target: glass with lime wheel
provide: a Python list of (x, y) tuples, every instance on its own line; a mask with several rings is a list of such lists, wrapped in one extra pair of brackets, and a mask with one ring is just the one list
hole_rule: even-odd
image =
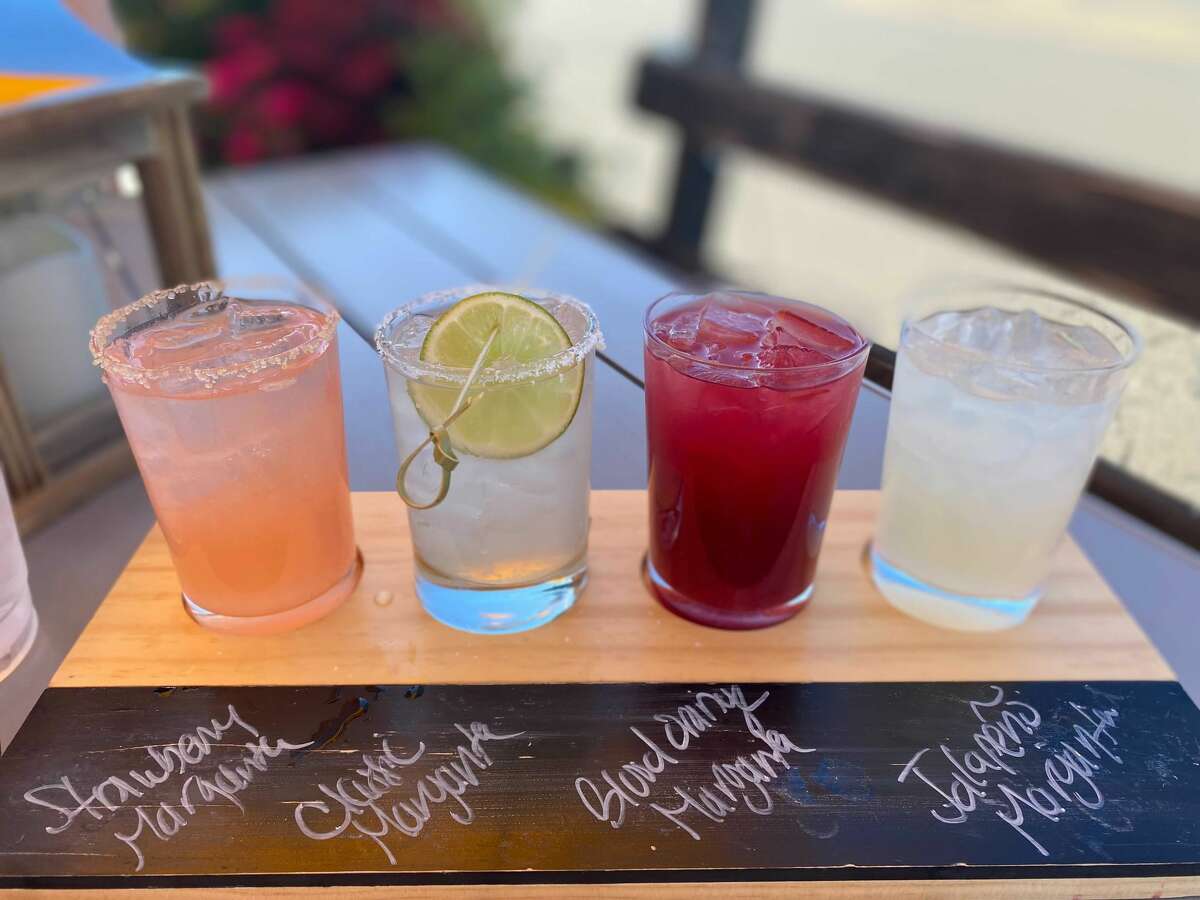
[(396, 488), (407, 505), (414, 548), (416, 589), (425, 611), (446, 625), (476, 633), (513, 633), (543, 625), (571, 607), (586, 582), (593, 361), (602, 339), (596, 316), (580, 300), (552, 293), (508, 290), (477, 285), (428, 294), (389, 313), (374, 336), (385, 367), (401, 463)]

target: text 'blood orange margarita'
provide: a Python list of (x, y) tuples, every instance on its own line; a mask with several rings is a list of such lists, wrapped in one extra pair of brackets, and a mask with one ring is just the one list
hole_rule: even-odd
[(752, 628), (773, 624), (796, 614), (811, 596), (816, 562), (869, 347), (868, 342), (842, 318), (811, 304), (762, 294), (724, 291), (702, 295), (671, 294), (653, 303), (645, 316), (645, 372), (649, 462), (650, 534), (647, 575), (659, 599), (673, 611), (700, 623), (727, 628)]
[(352, 592), (362, 568), (353, 539), (336, 337), (337, 312), (296, 283), (263, 280), (236, 285), (204, 283), (155, 292), (101, 319), (92, 333), (92, 350), (116, 405), (180, 578), (185, 608), (201, 625), (225, 631), (259, 633), (298, 627), (336, 608)]

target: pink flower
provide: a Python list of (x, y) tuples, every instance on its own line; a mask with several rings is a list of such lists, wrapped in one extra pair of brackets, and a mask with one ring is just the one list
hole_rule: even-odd
[(222, 149), (223, 155), (226, 161), (234, 165), (249, 163), (261, 159), (267, 155), (267, 146), (260, 133), (245, 124), (238, 124), (225, 138)]
[(241, 47), (237, 52), (234, 57), (253, 81), (260, 81), (275, 73), (279, 69), (280, 63), (279, 55), (274, 47), (262, 42), (255, 42)]
[(324, 39), (319, 33), (312, 35), (299, 34), (286, 36), (280, 39), (278, 46), (282, 57), (293, 71), (305, 73), (324, 79), (337, 66), (339, 57), (337, 44)]
[(213, 103), (228, 105), (240, 100), (251, 87), (273, 73), (278, 65), (278, 57), (273, 49), (261, 43), (253, 43), (211, 61), (205, 66), (212, 90)]
[(315, 94), (305, 113), (305, 124), (310, 134), (320, 143), (335, 143), (351, 137), (355, 129), (355, 120), (354, 109), (346, 103), (324, 94)]
[(344, 61), (336, 76), (338, 85), (343, 91), (352, 96), (359, 97), (368, 96), (386, 87), (392, 79), (394, 71), (392, 47), (384, 44), (372, 44), (353, 51)]
[(327, 38), (342, 37), (359, 29), (369, 11), (368, 4), (360, 0), (278, 0), (272, 11), (273, 24), (281, 31), (297, 32), (321, 35)]
[(228, 104), (242, 95), (249, 84), (246, 71), (235, 58), (222, 58), (209, 61), (204, 68), (211, 88), (211, 101), (216, 104)]
[(272, 125), (281, 126), (293, 125), (301, 121), (311, 102), (312, 91), (306, 84), (296, 81), (284, 81), (270, 85), (263, 90), (258, 99), (258, 107), (264, 119)]
[(259, 13), (229, 13), (219, 17), (213, 29), (214, 58), (206, 65), (218, 127), (226, 129), (218, 149), (232, 165), (326, 146), (378, 139), (386, 130), (375, 114), (405, 68), (399, 54), (402, 39), (428, 27), (472, 35), (474, 19), (462, 13), (455, 0), (270, 0)]

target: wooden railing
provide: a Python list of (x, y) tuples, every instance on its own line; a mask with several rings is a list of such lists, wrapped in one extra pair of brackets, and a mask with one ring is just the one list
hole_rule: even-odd
[[(705, 152), (714, 146), (735, 144), (931, 218), (955, 225), (1077, 278), (1174, 317), (1200, 324), (1200, 199), (1016, 150), (1002, 148), (943, 130), (857, 109), (814, 96), (754, 84), (723, 67), (702, 61), (644, 60), (636, 99), (641, 107), (679, 122), (688, 142)], [(681, 226), (668, 229), (664, 246), (678, 254), (680, 263), (695, 261), (699, 236)]]

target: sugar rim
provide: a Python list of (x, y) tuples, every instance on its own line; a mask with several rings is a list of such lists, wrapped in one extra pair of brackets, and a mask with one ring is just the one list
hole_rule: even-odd
[(440, 383), (459, 385), (464, 383), (469, 372), (467, 368), (455, 367), (424, 361), (413, 362), (401, 356), (392, 336), (399, 325), (427, 309), (453, 303), (477, 294), (491, 292), (513, 293), (534, 301), (554, 300), (573, 307), (585, 317), (586, 325), (583, 335), (569, 347), (551, 356), (519, 366), (483, 369), (474, 382), (479, 385), (510, 384), (538, 380), (573, 368), (593, 352), (604, 348), (604, 341), (597, 317), (587, 304), (569, 295), (548, 291), (524, 288), (517, 289), (489, 284), (472, 284), (427, 293), (389, 312), (378, 325), (374, 334), (375, 349), (386, 365), (413, 380), (432, 379)]
[(818, 308), (836, 318), (852, 329), (862, 343), (842, 357), (821, 362), (814, 362), (795, 366), (766, 368), (757, 366), (746, 366), (710, 360), (687, 351), (679, 350), (656, 335), (652, 329), (652, 314), (660, 303), (675, 297), (700, 298), (719, 291), (710, 291), (702, 292), (674, 291), (659, 297), (647, 307), (643, 320), (643, 329), (648, 342), (663, 348), (668, 352), (714, 369), (725, 369), (739, 372), (788, 373), (807, 372), (836, 367), (845, 367), (859, 362), (859, 357), (865, 356), (871, 348), (871, 341), (843, 317), (815, 304), (763, 292), (740, 290), (724, 290), (718, 292), (752, 298), (766, 298), (792, 303), (799, 303)]
[[(1090, 305), (1082, 299), (1045, 288), (1013, 282), (976, 280), (956, 282), (939, 290), (937, 294), (965, 292), (1014, 296), (1036, 296), (1053, 302), (1066, 304), (1113, 325), (1130, 340), (1127, 351), (1113, 345), (1121, 354), (1121, 359), (1102, 366), (1073, 367), (1055, 366), (1024, 362), (946, 340), (929, 332), (922, 327), (936, 316), (951, 312), (971, 312), (986, 308), (982, 306), (938, 310), (914, 319), (905, 319), (902, 329), (915, 331), (924, 339), (960, 356), (1009, 369), (1048, 374), (1073, 375), (1089, 375), (1120, 371), (1129, 367), (1140, 357), (1143, 347), (1141, 336), (1135, 328), (1117, 317)], [(1033, 310), (1041, 318), (1057, 321)], [(904, 344), (902, 332), (900, 344)]]
[(198, 294), (203, 288), (211, 288), (219, 296), (226, 295), (240, 287), (294, 287), (311, 294), (301, 283), (282, 279), (263, 278), (259, 279), (213, 279), (152, 291), (135, 301), (102, 316), (90, 332), (89, 347), (92, 353), (93, 365), (128, 382), (157, 381), (173, 375), (191, 378), (209, 385), (231, 376), (246, 377), (269, 368), (285, 366), (306, 354), (323, 352), (334, 338), (340, 315), (332, 305), (320, 299), (322, 308), (315, 309), (326, 319), (317, 333), (303, 343), (279, 352), (234, 365), (211, 367), (177, 363), (150, 368), (137, 367), (107, 357), (104, 352), (111, 343), (122, 322), (135, 312), (175, 298), (184, 293)]

